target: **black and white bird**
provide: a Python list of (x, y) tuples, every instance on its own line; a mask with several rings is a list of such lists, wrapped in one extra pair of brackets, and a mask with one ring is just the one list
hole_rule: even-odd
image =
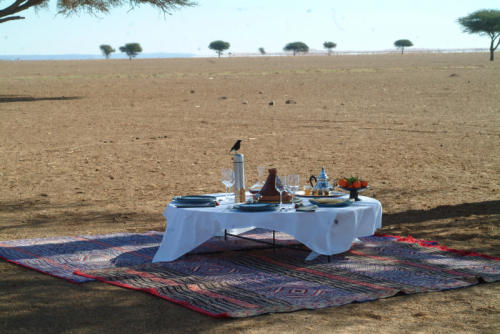
[(237, 140), (230, 150), (229, 153), (235, 152), (239, 150), (240, 148), (240, 144), (242, 140)]

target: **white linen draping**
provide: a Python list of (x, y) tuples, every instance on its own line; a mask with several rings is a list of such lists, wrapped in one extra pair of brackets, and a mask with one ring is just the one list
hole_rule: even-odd
[(263, 212), (241, 212), (230, 209), (232, 203), (223, 202), (220, 206), (209, 208), (177, 208), (172, 204), (167, 205), (164, 214), (167, 221), (167, 227), (160, 246), (152, 262), (163, 262), (172, 261), (187, 253), (212, 237), (223, 234), (224, 230), (231, 230), (255, 227), (284, 232), (291, 235), (297, 240), (318, 254), (327, 255), (337, 254), (349, 250), (356, 238), (373, 235), (376, 230), (381, 227), (382, 213), (381, 203), (375, 199), (363, 196), (358, 196), (362, 200), (354, 203), (350, 206), (338, 208), (319, 208), (314, 212), (279, 211)]

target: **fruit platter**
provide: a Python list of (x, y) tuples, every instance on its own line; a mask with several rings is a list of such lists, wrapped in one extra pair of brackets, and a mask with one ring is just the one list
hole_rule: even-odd
[(342, 190), (349, 191), (350, 193), (350, 199), (354, 199), (356, 201), (360, 201), (359, 197), (358, 196), (358, 192), (362, 191), (368, 188), (369, 188), (368, 183), (367, 181), (357, 177), (351, 177), (353, 176), (346, 178), (340, 178), (338, 181), (338, 185)]

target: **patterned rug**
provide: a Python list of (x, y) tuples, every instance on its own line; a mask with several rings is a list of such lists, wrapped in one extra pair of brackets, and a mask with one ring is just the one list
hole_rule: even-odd
[(314, 309), (385, 298), (401, 293), (407, 294), (459, 288), (485, 282), (494, 282), (500, 279), (500, 259), (473, 253), (468, 253), (441, 247), (437, 243), (385, 235), (361, 238), (362, 242), (354, 245), (350, 251), (329, 258), (322, 256), (310, 262), (303, 262), (307, 254), (304, 250), (283, 248), (273, 249), (254, 249), (243, 252), (231, 251), (216, 253), (187, 255), (174, 262), (153, 264), (147, 263), (133, 266), (91, 270), (78, 270), (77, 274), (111, 284), (149, 293), (207, 315), (215, 317), (245, 317), (268, 313), (293, 311), (301, 309)]
[[(0, 241), (0, 257), (8, 261), (46, 274), (65, 279), (75, 283), (83, 283), (95, 280), (73, 274), (75, 270), (83, 271), (117, 267), (138, 265), (144, 263), (150, 263), (161, 242), (163, 233), (153, 231), (141, 234), (121, 233), (102, 235), (83, 235), (4, 241)], [(218, 252), (226, 250), (241, 250), (251, 248), (270, 247), (261, 243), (229, 237), (225, 240), (221, 237), (215, 237), (195, 249), (190, 253), (197, 253)], [(272, 232), (256, 229), (243, 234), (249, 237), (267, 241), (272, 241)], [(290, 236), (283, 233), (276, 233), (277, 243), (282, 245), (287, 244), (298, 243)]]

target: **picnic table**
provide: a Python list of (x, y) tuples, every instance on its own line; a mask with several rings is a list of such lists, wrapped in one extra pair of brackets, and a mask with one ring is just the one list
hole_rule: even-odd
[[(166, 229), (160, 246), (152, 262), (164, 262), (173, 261), (215, 236), (221, 236), (227, 231), (232, 234), (237, 235), (253, 228), (260, 228), (287, 233), (306, 246), (312, 251), (309, 258), (319, 255), (332, 255), (347, 251), (358, 237), (370, 236), (381, 226), (382, 214), (382, 206), (378, 200), (364, 196), (359, 196), (361, 200), (344, 207), (321, 207), (313, 212), (300, 212), (293, 210), (257, 212), (243, 212), (232, 209), (234, 198), (225, 199), (221, 197), (220, 205), (215, 207), (179, 208), (172, 202), (167, 205), (164, 211), (164, 215), (167, 221)], [(222, 194), (212, 194), (217, 197)]]

